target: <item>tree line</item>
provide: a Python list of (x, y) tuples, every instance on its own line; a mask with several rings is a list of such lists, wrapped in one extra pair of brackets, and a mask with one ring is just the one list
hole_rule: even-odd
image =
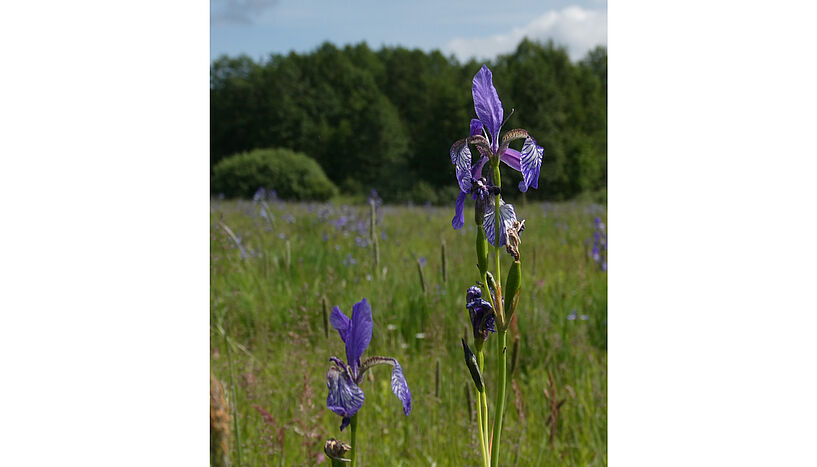
[[(210, 144), (211, 166), (234, 154), (260, 148), (288, 148), (313, 157), (342, 192), (357, 195), (376, 189), (386, 201), (409, 200), (452, 203), (458, 190), (448, 152), (452, 142), (468, 135), (470, 119), (475, 117), (471, 93), (471, 80), (482, 64), (473, 60), (463, 63), (441, 53), (390, 47), (373, 50), (364, 43), (338, 48), (329, 42), (306, 54), (272, 55), (258, 62), (246, 56), (222, 56), (211, 64), (210, 108), (211, 112)], [(563, 47), (524, 39), (511, 54), (500, 56), (488, 63), (506, 115), (514, 108), (515, 112), (503, 129), (524, 128), (545, 148), (539, 188), (527, 193), (528, 199), (564, 199), (605, 188), (607, 176), (607, 53), (604, 47), (593, 48), (580, 62), (572, 63)], [(515, 186), (520, 175), (510, 169), (502, 175)]]

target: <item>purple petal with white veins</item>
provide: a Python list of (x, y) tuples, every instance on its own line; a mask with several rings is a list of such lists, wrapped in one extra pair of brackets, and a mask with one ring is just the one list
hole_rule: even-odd
[[(456, 166), (460, 153), (463, 149), (463, 147), (467, 148), (466, 139), (461, 139), (452, 144), (450, 151), (450, 155), (451, 163)], [(468, 156), (470, 159), (470, 148)]]
[(411, 394), (399, 363), (394, 358), (378, 356), (368, 358), (363, 364), (359, 379), (362, 379), (365, 372), (377, 365), (392, 365), (391, 388), (393, 392), (401, 401), (403, 405), (403, 410), (405, 415), (409, 414), (411, 410)]
[(329, 392), (327, 398), (327, 407), (333, 412), (343, 417), (350, 417), (356, 414), (363, 404), (365, 399), (363, 391), (352, 381), (348, 373), (333, 367), (327, 372), (327, 384)]
[(403, 411), (405, 415), (409, 415), (411, 408), (411, 394), (400, 365), (395, 359), (391, 377), (391, 388), (394, 394), (401, 400), (403, 407)]
[[(511, 227), (516, 219), (515, 211), (512, 205), (501, 201), (499, 212), (500, 214), (500, 231), (499, 246), (504, 246), (506, 239), (506, 230)], [(494, 202), (488, 204), (483, 220), (483, 226), (487, 239), (492, 246), (495, 246), (495, 235)]]
[(353, 307), (351, 322), (351, 327), (346, 344), (346, 351), (347, 361), (351, 369), (352, 375), (357, 375), (358, 369), (360, 365), (360, 357), (368, 346), (371, 340), (373, 329), (372, 310), (365, 297), (361, 302), (356, 303)]
[(465, 140), (460, 140), (452, 145), (450, 152), (451, 161), (455, 166), (456, 177), (461, 190), (466, 192), (470, 191), (471, 152)]
[(332, 310), (330, 317), (330, 322), (333, 327), (339, 332), (340, 336), (344, 343), (346, 343), (348, 333), (351, 326), (351, 320), (343, 313), (341, 311), (338, 306), (334, 306)]
[(525, 139), (520, 155), (521, 167), (521, 171), (523, 175), (523, 180), (519, 185), (519, 190), (525, 192), (530, 187), (537, 189), (538, 185), (539, 174), (541, 166), (543, 154), (543, 147), (537, 145), (531, 137)]
[(507, 148), (503, 153), (500, 158), (500, 160), (513, 169), (521, 172), (521, 153), (513, 149)]
[(458, 166), (456, 175), (461, 192), (467, 193), (471, 192), (472, 184), (472, 172), (470, 168), (461, 171)]
[(487, 130), (491, 137), (491, 141), (495, 150), (498, 146), (498, 135), (503, 119), (503, 109), (496, 90), (492, 83), (492, 74), (488, 67), (483, 65), (473, 80), (472, 92), (476, 114)]
[(470, 123), (470, 136), (472, 136), (482, 134), (482, 131), (483, 127), (482, 122), (478, 119), (472, 119)]
[(455, 214), (452, 220), (452, 225), (455, 230), (461, 229), (464, 225), (464, 204), (467, 193), (461, 191), (458, 196), (455, 206)]

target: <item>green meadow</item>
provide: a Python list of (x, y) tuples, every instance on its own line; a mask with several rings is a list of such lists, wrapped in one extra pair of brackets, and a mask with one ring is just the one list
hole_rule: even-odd
[[(212, 374), (223, 384), (228, 399), (230, 423), (229, 451), (232, 465), (268, 466), (329, 464), (323, 453), (323, 443), (331, 437), (349, 443), (350, 430), (340, 431), (341, 418), (326, 408), (326, 379), (330, 355), (345, 359), (343, 342), (330, 326), (327, 333), (324, 312), (336, 305), (349, 316), (353, 304), (366, 297), (373, 308), (374, 336), (364, 357), (376, 355), (395, 357), (401, 364), (412, 395), (412, 412), (406, 417), (390, 388), (388, 367), (374, 368), (361, 385), (366, 399), (359, 413), (357, 461), (361, 466), (480, 465), (480, 450), (473, 396), (473, 384), (464, 362), (460, 339), (470, 328), (464, 291), (478, 279), (474, 246), (473, 204), (466, 204), (466, 226), (458, 231), (452, 230), (453, 200), (450, 207), (384, 205), (377, 208), (376, 234), (380, 258), (377, 266), (370, 231), (371, 208), (368, 204), (256, 202), (212, 200), (210, 219), (210, 357)], [(500, 465), (607, 465), (607, 274), (592, 257), (596, 217), (606, 223), (606, 206), (584, 202), (542, 203), (515, 203), (518, 217), (527, 219), (520, 247), (524, 284), (519, 303), (517, 360), (508, 388)], [(485, 347), (489, 411), (492, 415), (497, 375), (492, 373), (495, 350), (493, 336)], [(503, 252), (503, 271), (507, 271), (511, 258)], [(509, 356), (514, 338), (509, 333)]]

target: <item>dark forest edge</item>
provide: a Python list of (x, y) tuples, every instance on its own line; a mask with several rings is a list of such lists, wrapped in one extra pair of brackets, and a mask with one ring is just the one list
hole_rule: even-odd
[[(231, 155), (263, 148), (288, 148), (313, 158), (343, 195), (359, 197), (375, 189), (386, 202), (448, 203), (456, 194), (455, 174), (448, 153), (451, 142), (469, 135), (462, 122), (472, 118), (471, 79), (483, 63), (473, 60), (462, 64), (436, 50), (431, 52), (385, 47), (373, 52), (365, 43), (338, 48), (327, 42), (308, 54), (271, 55), (267, 60), (222, 56), (211, 64), (210, 119), (210, 168)], [(607, 178), (607, 48), (598, 46), (577, 63), (571, 62), (565, 49), (550, 42), (544, 44), (524, 39), (514, 52), (487, 62), (494, 74), (497, 90), (506, 108), (516, 110), (503, 128), (526, 128), (545, 149), (539, 188), (525, 194), (527, 200), (560, 200), (585, 197), (604, 202)], [(503, 171), (502, 178), (516, 185), (519, 177), (514, 170)]]

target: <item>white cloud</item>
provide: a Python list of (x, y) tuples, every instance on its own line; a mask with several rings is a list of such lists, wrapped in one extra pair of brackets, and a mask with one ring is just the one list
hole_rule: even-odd
[(526, 25), (513, 29), (507, 33), (494, 35), (489, 37), (457, 37), (448, 42), (442, 49), (447, 53), (453, 53), (462, 61), (473, 57), (479, 59), (491, 59), (500, 54), (512, 52), (523, 38), (544, 41), (552, 39), (556, 45), (565, 46), (571, 59), (577, 60), (583, 57), (587, 51), (598, 45), (607, 45), (607, 11), (586, 9), (576, 6), (570, 6), (558, 11), (550, 11), (534, 19)]

